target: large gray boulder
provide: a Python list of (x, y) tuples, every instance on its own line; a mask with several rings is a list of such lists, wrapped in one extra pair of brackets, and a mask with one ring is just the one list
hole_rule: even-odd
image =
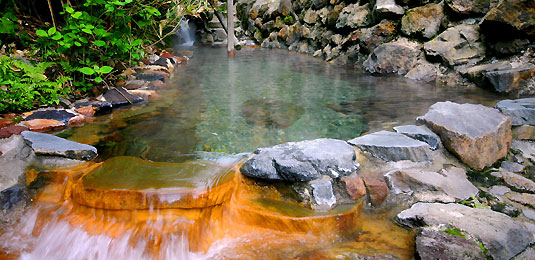
[(30, 146), (32, 148), (36, 155), (52, 156), (56, 156), (79, 160), (91, 160), (97, 156), (97, 149), (92, 146), (71, 141), (48, 134), (26, 131), (21, 133), (25, 140)]
[(481, 87), (486, 87), (491, 84), (486, 77), (486, 73), (488, 72), (505, 69), (508, 69), (512, 67), (510, 61), (504, 60), (506, 61), (499, 61), (471, 66), (466, 67), (459, 70), (458, 71), (463, 77), (467, 78)]
[(439, 57), (448, 65), (453, 66), (468, 64), (469, 65), (474, 64), (483, 59), (485, 52), (484, 45), (480, 42), (480, 38), (477, 25), (462, 24), (450, 28), (440, 34), (432, 40), (424, 44), (424, 50), (428, 56)]
[(410, 70), (409, 69), (408, 73), (403, 77), (424, 82), (435, 82), (437, 78), (437, 76), (440, 70), (438, 64), (435, 64), (431, 63), (424, 59), (420, 59), (414, 67)]
[(12, 135), (11, 137), (4, 139), (0, 139), (0, 191), (8, 188), (18, 183), (19, 179), (25, 174), (25, 170), (28, 165), (34, 158), (34, 154), (31, 148), (25, 144), (24, 139), (19, 135)]
[(356, 158), (354, 149), (350, 145), (343, 141), (334, 139), (317, 139), (305, 141), (286, 143), (266, 148), (259, 148), (254, 152), (256, 155), (245, 163), (240, 169), (243, 174), (250, 177), (268, 180), (281, 180), (289, 182), (306, 182), (320, 178), (324, 175), (334, 178), (348, 175), (356, 171), (359, 165), (355, 160)]
[(409, 41), (405, 38), (402, 38), (396, 41), (383, 44), (374, 49), (373, 53), (370, 54), (367, 60), (363, 64), (367, 71), (371, 73), (378, 73), (382, 74), (391, 73), (396, 73), (399, 75), (404, 75), (416, 64), (421, 53), (421, 48), (418, 43)]
[(386, 131), (381, 131), (369, 134), (347, 141), (351, 144), (356, 146), (360, 149), (369, 153), (376, 157), (386, 161), (395, 161), (408, 160), (416, 162), (424, 162), (431, 161), (432, 158), (429, 147), (426, 143), (412, 139), (402, 134)]
[(487, 166), (491, 165), (499, 159), (507, 155), (512, 140), (511, 131), (511, 119), (501, 114), (498, 110), (481, 105), (467, 104), (459, 104), (447, 101), (435, 103), (423, 117), (417, 119), (422, 121), (432, 130), (440, 136), (445, 148), (456, 155), (460, 160), (475, 169), (482, 169)]
[(357, 3), (346, 6), (342, 9), (336, 22), (336, 28), (341, 28), (348, 27), (353, 29), (365, 26), (369, 24), (369, 18), (370, 12), (369, 8), (367, 4), (361, 6)]
[(471, 259), (473, 260), (478, 259), (483, 260), (487, 259), (477, 244), (462, 237), (449, 234), (445, 232), (436, 230), (432, 228), (421, 228), (416, 238), (416, 252), (420, 259), (440, 259), (444, 260), (449, 259), (453, 260), (456, 259)]
[(441, 24), (444, 17), (444, 13), (443, 8), (441, 4), (436, 4), (432, 3), (427, 5), (410, 9), (404, 15), (401, 20), (401, 30), (405, 35), (410, 36), (414, 36), (421, 37), (429, 39), (433, 37), (438, 33)]
[(392, 128), (397, 132), (407, 136), (414, 139), (424, 142), (428, 144), (431, 150), (436, 150), (439, 148), (440, 138), (434, 133), (425, 127), (413, 125), (405, 125), (403, 126), (397, 126)]
[(417, 169), (397, 170), (391, 171), (384, 175), (387, 180), (391, 191), (395, 194), (406, 194), (415, 197), (417, 201), (433, 202), (437, 201), (446, 202), (452, 202), (465, 200), (477, 195), (479, 191), (466, 177), (466, 172), (460, 168), (453, 167), (447, 170), (443, 169), (438, 172), (429, 172)]
[(422, 226), (432, 226), (447, 225), (469, 233), (481, 241), (487, 252), (495, 259), (509, 259), (521, 252), (533, 241), (533, 235), (527, 230), (525, 226), (515, 221), (510, 217), (504, 214), (485, 209), (471, 208), (463, 205), (457, 204), (423, 203), (416, 203), (410, 208), (401, 212), (397, 216), (397, 220), (402, 224), (412, 228)]
[(535, 125), (535, 98), (522, 98), (524, 99), (507, 100), (503, 100), (499, 102), (495, 105), (495, 108), (512, 119), (512, 126), (529, 125)]

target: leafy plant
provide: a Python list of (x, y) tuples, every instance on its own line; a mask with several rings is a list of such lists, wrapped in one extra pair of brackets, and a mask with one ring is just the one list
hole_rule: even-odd
[(25, 109), (30, 109), (40, 104), (50, 105), (59, 103), (59, 98), (69, 92), (69, 88), (63, 86), (70, 78), (61, 76), (54, 80), (49, 80), (45, 74), (45, 70), (53, 64), (45, 63), (32, 64), (6, 56), (0, 56), (0, 87), (2, 91), (0, 91), (0, 111), (19, 111)]

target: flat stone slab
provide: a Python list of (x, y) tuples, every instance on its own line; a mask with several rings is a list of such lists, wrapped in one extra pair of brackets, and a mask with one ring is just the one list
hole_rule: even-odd
[(47, 155), (64, 157), (72, 159), (83, 160), (91, 160), (97, 156), (97, 149), (92, 146), (71, 141), (52, 135), (48, 134), (26, 131), (21, 134), (28, 144), (29, 143), (33, 150), (37, 155)]
[(397, 220), (402, 224), (411, 227), (448, 225), (469, 233), (481, 240), (488, 253), (495, 259), (509, 259), (521, 252), (533, 241), (533, 235), (527, 230), (525, 226), (515, 221), (510, 217), (504, 214), (485, 209), (472, 208), (459, 204), (421, 203), (416, 203), (410, 208), (401, 212), (397, 216)]
[(423, 117), (419, 117), (418, 120), (423, 122), (432, 130), (440, 136), (445, 148), (457, 156), (464, 163), (475, 169), (482, 169), (487, 166), (491, 165), (499, 159), (507, 155), (512, 142), (511, 127), (511, 119), (501, 114), (498, 110), (481, 105), (467, 104), (459, 104), (447, 101), (435, 103)]
[(317, 139), (308, 141), (294, 142), (290, 142), (266, 148), (259, 148), (254, 152), (256, 155), (245, 163), (240, 169), (243, 174), (250, 177), (268, 180), (282, 180), (290, 182), (307, 182), (312, 180), (319, 179), (322, 175), (326, 175), (335, 178), (348, 175), (357, 170), (359, 165), (355, 160), (356, 157), (354, 149), (344, 141), (333, 139)]
[(400, 126), (394, 127), (395, 131), (402, 134), (414, 139), (424, 142), (428, 144), (431, 150), (436, 150), (439, 148), (440, 138), (436, 134), (429, 130), (423, 127), (414, 125), (406, 125), (404, 126)]
[(465, 170), (459, 168), (453, 167), (447, 170), (443, 169), (439, 172), (428, 172), (421, 170), (412, 169), (391, 171), (385, 175), (391, 189), (394, 194), (407, 194), (416, 197), (418, 201), (435, 202), (433, 201), (450, 202), (460, 201), (468, 199), (473, 196), (477, 196), (479, 190), (467, 179)]
[(143, 98), (134, 95), (130, 93), (125, 89), (121, 87), (117, 87), (108, 91), (103, 95), (107, 102), (111, 103), (113, 107), (117, 107), (126, 105), (130, 105), (136, 103), (142, 102)]
[(50, 119), (59, 121), (67, 125), (70, 118), (71, 118), (77, 115), (64, 110), (47, 110), (45, 111), (37, 111), (26, 117), (25, 120), (30, 121), (28, 120), (39, 119)]
[(426, 143), (412, 139), (402, 134), (383, 130), (381, 131), (365, 135), (348, 141), (349, 143), (358, 147), (358, 148), (371, 154), (375, 157), (388, 161), (395, 161), (408, 160), (416, 162), (424, 162), (431, 161), (432, 157), (430, 153), (429, 147)]
[(8, 188), (18, 183), (20, 177), (25, 174), (25, 170), (28, 165), (34, 158), (34, 154), (30, 148), (25, 143), (23, 138), (18, 135), (14, 135), (5, 139), (0, 139), (0, 191)]
[(494, 107), (504, 114), (512, 118), (512, 126), (529, 125), (535, 125), (535, 98), (522, 98), (524, 99), (507, 100), (503, 100), (499, 102)]

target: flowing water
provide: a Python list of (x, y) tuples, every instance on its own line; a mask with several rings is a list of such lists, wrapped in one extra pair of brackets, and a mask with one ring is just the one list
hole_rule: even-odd
[(302, 205), (289, 190), (279, 183), (266, 184), (242, 177), (238, 168), (254, 149), (280, 143), (324, 137), (350, 139), (363, 133), (414, 122), (416, 117), (425, 113), (432, 103), (448, 100), (493, 105), (497, 97), (478, 89), (467, 90), (417, 83), (398, 77), (375, 77), (331, 65), (311, 57), (283, 51), (249, 48), (236, 52), (236, 57), (228, 58), (224, 49), (195, 48), (195, 56), (188, 64), (178, 68), (168, 88), (160, 91), (161, 99), (144, 105), (117, 110), (111, 114), (99, 117), (86, 126), (65, 131), (60, 135), (76, 141), (97, 146), (99, 151), (97, 160), (72, 168), (54, 169), (32, 166), (27, 170), (27, 182), (46, 180), (46, 184), (19, 224), (0, 230), (0, 258), (43, 259), (111, 259), (119, 257), (126, 259), (352, 259), (360, 255), (404, 259), (412, 259), (414, 248), (414, 233), (395, 225), (391, 220), (397, 209), (365, 210), (362, 203), (341, 205), (327, 212), (317, 212)]

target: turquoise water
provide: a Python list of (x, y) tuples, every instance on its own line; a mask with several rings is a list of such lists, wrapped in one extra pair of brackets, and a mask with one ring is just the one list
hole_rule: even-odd
[(259, 147), (264, 147), (290, 141), (297, 141), (325, 137), (347, 139), (356, 137), (365, 132), (383, 129), (406, 123), (415, 123), (415, 118), (425, 113), (430, 105), (438, 101), (453, 100), (460, 103), (480, 103), (492, 105), (496, 97), (489, 93), (478, 89), (469, 90), (418, 83), (396, 76), (375, 77), (365, 73), (328, 64), (321, 60), (305, 55), (279, 50), (248, 48), (237, 51), (235, 57), (229, 58), (224, 48), (196, 48), (192, 59), (185, 65), (177, 67), (167, 90), (160, 91), (164, 99), (143, 106), (120, 110), (98, 119), (96, 123), (75, 130), (72, 139), (85, 142), (75, 136), (96, 135), (100, 138), (90, 141), (98, 146), (102, 159), (123, 155), (164, 162), (181, 162), (221, 152), (233, 154), (253, 151)]

